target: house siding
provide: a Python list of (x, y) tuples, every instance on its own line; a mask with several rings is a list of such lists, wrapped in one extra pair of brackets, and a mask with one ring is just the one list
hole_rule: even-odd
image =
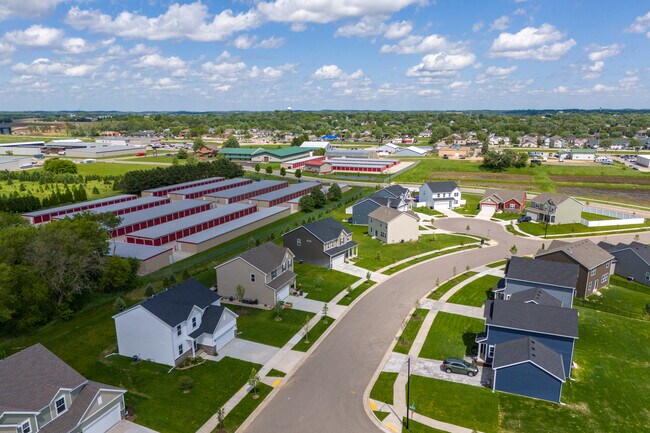
[[(330, 266), (330, 257), (324, 253), (324, 246), (322, 242), (305, 229), (300, 227), (295, 230), (284, 235), (283, 236), (283, 246), (290, 249), (295, 256), (294, 260), (299, 261), (329, 268)], [(301, 239), (301, 246), (297, 246), (297, 239)]]
[(649, 272), (650, 274), (650, 266), (632, 251), (628, 249), (610, 253), (615, 256), (617, 262), (614, 269), (614, 274), (618, 275), (624, 278), (632, 277), (635, 281), (646, 285), (650, 285), (650, 280), (645, 279)]
[(526, 362), (508, 367), (503, 367), (496, 371), (494, 382), (494, 390), (541, 399), (556, 402), (560, 401), (562, 382), (530, 362)]
[[(443, 207), (454, 208), (460, 206), (460, 201), (462, 198), (462, 194), (460, 189), (456, 188), (452, 191), (447, 191), (433, 194), (426, 183), (419, 188), (419, 202), (425, 202), (427, 207), (432, 208), (437, 204), (438, 208)], [(453, 195), (457, 193), (457, 197)], [(437, 195), (440, 194), (440, 197)]]
[(582, 212), (582, 207), (583, 207), (581, 203), (571, 198), (570, 198), (557, 206), (555, 224), (561, 224), (580, 223)]
[[(84, 429), (88, 427), (104, 415), (113, 409), (117, 405), (119, 408), (121, 416), (123, 416), (125, 408), (124, 396), (120, 394), (119, 398), (111, 400), (111, 395), (105, 392), (101, 393), (105, 404), (93, 408), (91, 412), (88, 413), (83, 421), (74, 429), (69, 433), (80, 433), (84, 431)], [(96, 400), (93, 403), (94, 406), (96, 404)]]
[(419, 226), (417, 221), (413, 218), (405, 214), (403, 214), (387, 223), (369, 217), (368, 232), (371, 236), (375, 236), (383, 242), (389, 244), (404, 242), (417, 241), (419, 234)]
[[(595, 268), (595, 274), (591, 276), (591, 269), (588, 269), (579, 263), (562, 251), (557, 251), (555, 252), (538, 256), (536, 259), (539, 259), (564, 263), (578, 264), (579, 266), (578, 282), (576, 290), (576, 296), (584, 298), (592, 294), (598, 289), (609, 284), (609, 276), (611, 268), (611, 261), (602, 264)], [(606, 277), (605, 281), (603, 284), (602, 279), (605, 275)]]
[(563, 307), (570, 308), (572, 307), (574, 295), (574, 289), (570, 288), (564, 288), (540, 283), (523, 281), (508, 279), (506, 277), (506, 287), (500, 292), (504, 295), (503, 299), (505, 299), (505, 295), (510, 294), (509, 295), (533, 288), (542, 288), (549, 294), (553, 296), (562, 302), (563, 302)]
[[(217, 287), (217, 292), (223, 297), (237, 297), (236, 290), (237, 285), (243, 286), (246, 290), (245, 297), (251, 299), (257, 299), (261, 304), (270, 305), (274, 305), (276, 301), (276, 292), (266, 286), (265, 280), (266, 275), (259, 270), (240, 258), (235, 258), (237, 259), (216, 268)], [(251, 281), (251, 274), (255, 276), (255, 282)]]
[(150, 359), (155, 362), (171, 366), (175, 366), (175, 349), (172, 345), (173, 339), (172, 332), (176, 332), (149, 312), (143, 307), (139, 306), (116, 317), (115, 321), (118, 346), (118, 350), (121, 355), (130, 357), (136, 355), (143, 359)]

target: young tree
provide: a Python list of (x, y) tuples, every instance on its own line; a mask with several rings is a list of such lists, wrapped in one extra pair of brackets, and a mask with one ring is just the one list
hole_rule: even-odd
[(155, 294), (155, 290), (152, 284), (150, 283), (148, 283), (145, 290), (145, 295), (148, 297), (150, 297), (154, 295)]
[(310, 317), (308, 316), (307, 315), (303, 321), (303, 327), (304, 337), (305, 343), (309, 344), (309, 333), (311, 329), (310, 324)]
[(287, 173), (285, 168), (283, 167), (281, 167), (280, 171), (280, 175), (283, 177), (285, 177)]
[(518, 250), (516, 245), (513, 245), (510, 249), (511, 254), (516, 255)]
[(187, 393), (190, 391), (193, 386), (193, 380), (191, 377), (187, 376), (180, 376), (178, 379), (179, 387), (182, 392)]
[(223, 424), (225, 417), (225, 411), (224, 407), (222, 407), (218, 410), (217, 414), (217, 418), (218, 422), (217, 428), (221, 430), (222, 428), (223, 430)]
[(300, 179), (302, 176), (302, 170), (300, 169), (296, 169), (294, 175), (297, 179)]
[(252, 387), (252, 390), (254, 394), (253, 398), (256, 399), (258, 398), (257, 389), (258, 386), (260, 381), (260, 377), (258, 374), (257, 370), (253, 368), (251, 372), (251, 374), (248, 380), (248, 384)]
[(121, 297), (117, 297), (113, 305), (115, 311), (119, 313), (120, 312), (124, 311), (126, 308), (126, 304), (122, 298)]
[(177, 153), (176, 157), (180, 160), (186, 160), (188, 157), (188, 153), (186, 149), (180, 149)]
[(268, 165), (267, 166), (265, 170), (267, 174), (272, 174), (273, 172), (273, 168), (270, 164)]
[(258, 164), (256, 164), (254, 168), (257, 173), (258, 171), (258, 174), (261, 170), (261, 166), (258, 162)]
[(322, 289), (322, 286), (324, 282), (324, 278), (320, 275), (318, 275), (315, 279), (314, 281), (316, 290), (319, 291)]
[(369, 270), (366, 275), (366, 280), (369, 281), (370, 281), (370, 280), (372, 276), (371, 272)]
[(50, 172), (56, 174), (77, 174), (77, 167), (73, 161), (55, 158), (46, 160), (43, 166), (44, 171)]
[(234, 135), (230, 135), (227, 140), (223, 143), (223, 147), (226, 148), (239, 148), (240, 146), (239, 142), (238, 141)]
[(282, 320), (281, 313), (283, 308), (283, 304), (279, 301), (277, 302), (276, 302), (273, 308), (275, 315), (275, 319), (276, 321), (280, 321)]
[(324, 303), (322, 310), (322, 317), (324, 321), (327, 321), (327, 316), (329, 309), (328, 304), (326, 303)]
[(239, 302), (242, 302), (245, 296), (246, 290), (242, 285), (237, 285), (236, 288), (236, 296)]

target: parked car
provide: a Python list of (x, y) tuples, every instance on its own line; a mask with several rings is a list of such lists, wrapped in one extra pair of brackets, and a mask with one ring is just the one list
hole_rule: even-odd
[(478, 372), (478, 368), (474, 365), (464, 360), (456, 358), (446, 358), (442, 364), (442, 369), (447, 373), (455, 373), (466, 374), (471, 377), (475, 376)]
[(532, 217), (527, 215), (521, 215), (517, 220), (517, 222), (521, 223), (526, 222), (530, 222), (532, 219)]

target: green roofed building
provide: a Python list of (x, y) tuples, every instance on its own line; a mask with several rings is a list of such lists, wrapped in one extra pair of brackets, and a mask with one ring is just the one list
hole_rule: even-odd
[(225, 148), (220, 150), (219, 154), (224, 156), (229, 159), (235, 161), (246, 161), (267, 163), (270, 162), (284, 162), (308, 156), (311, 156), (314, 149), (295, 147), (286, 147), (278, 149), (246, 148)]

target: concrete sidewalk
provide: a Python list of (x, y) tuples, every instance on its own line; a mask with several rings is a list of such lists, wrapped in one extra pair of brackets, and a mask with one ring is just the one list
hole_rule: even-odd
[(204, 358), (218, 362), (225, 357), (229, 357), (257, 364), (264, 364), (270, 360), (280, 349), (276, 347), (271, 346), (239, 338), (235, 338), (218, 351), (218, 356), (203, 355)]
[(326, 303), (328, 306), (328, 316), (336, 319), (340, 317), (346, 309), (347, 307), (335, 304), (334, 300), (327, 302), (318, 301), (298, 296), (288, 296), (285, 300), (285, 302), (289, 302), (293, 305), (291, 309), (309, 312), (316, 314), (321, 314), (324, 306)]
[(483, 319), (483, 307), (477, 307), (461, 305), (460, 304), (444, 303), (440, 309), (440, 311), (479, 319)]

